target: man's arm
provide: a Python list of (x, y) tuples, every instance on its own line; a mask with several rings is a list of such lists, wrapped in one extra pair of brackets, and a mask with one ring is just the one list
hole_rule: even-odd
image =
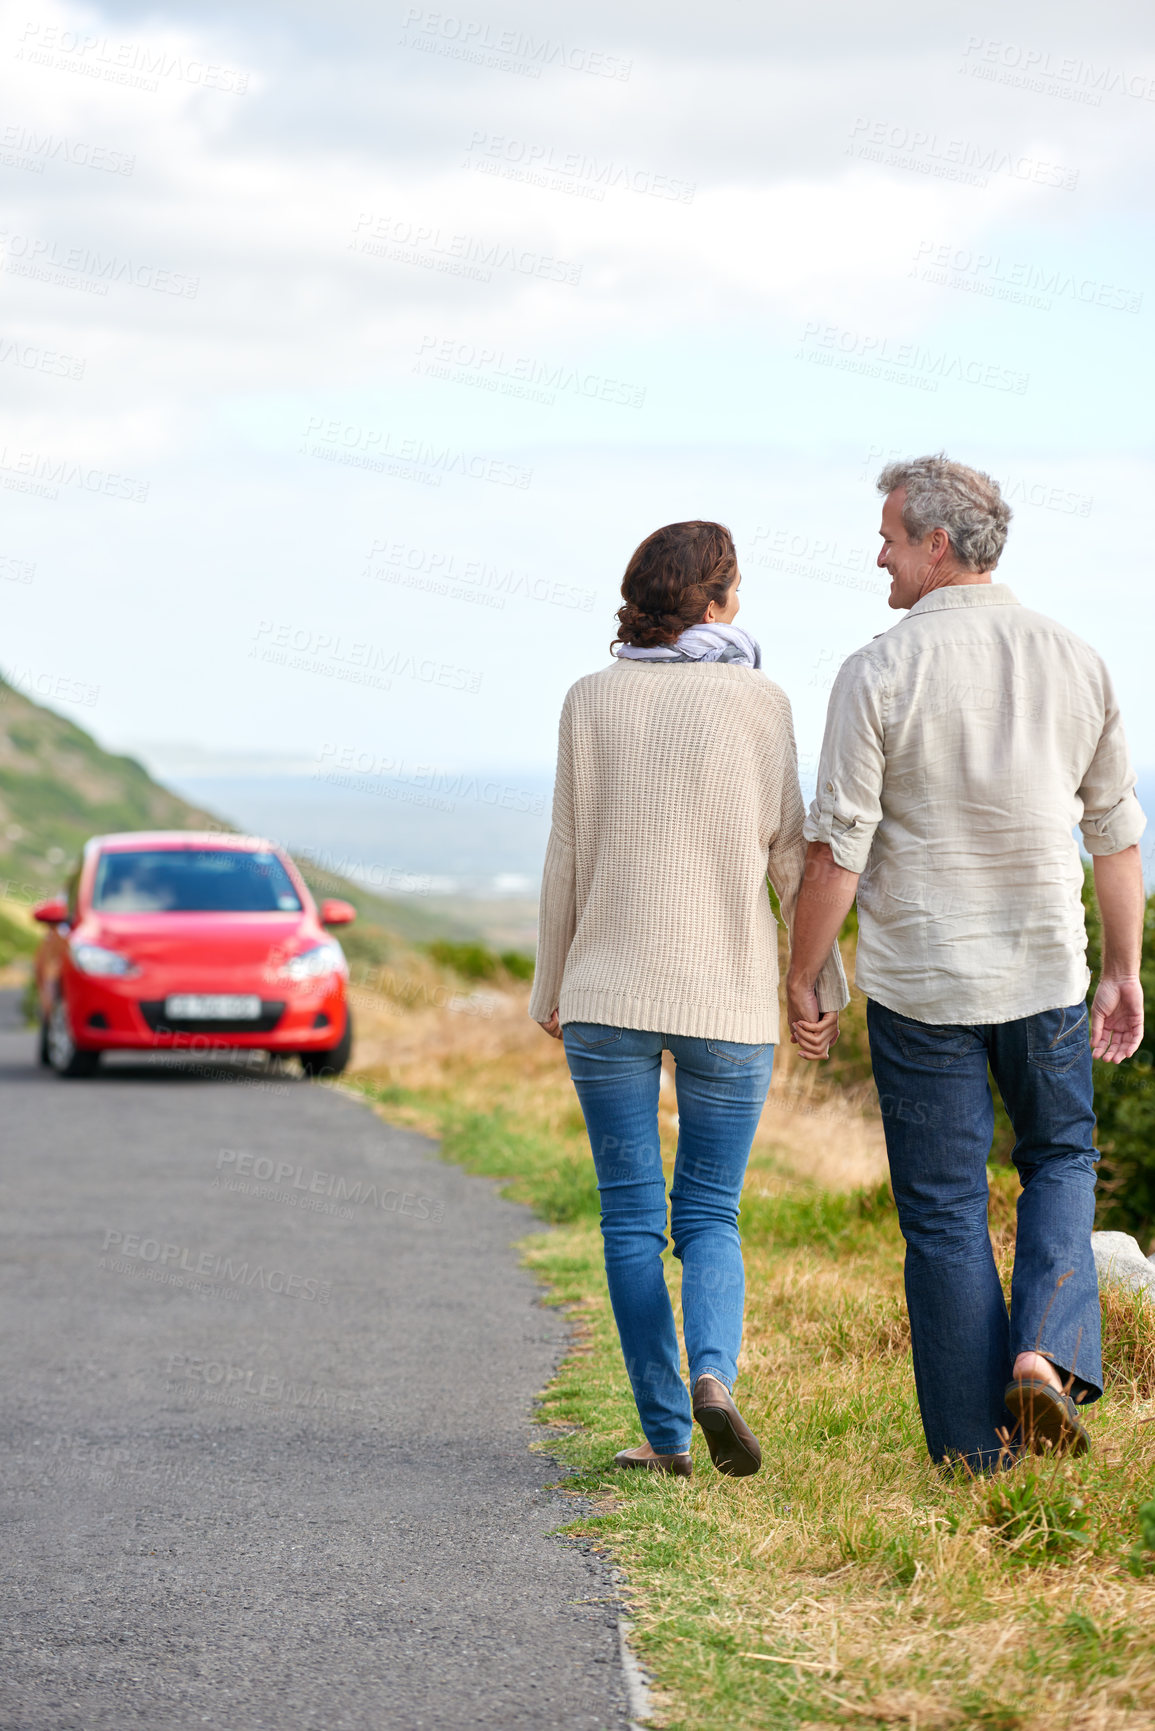
[(1134, 844), (1115, 853), (1092, 855), (1095, 889), (1101, 915), (1102, 931), (1102, 969), (1092, 1006), (1091, 1039), (1093, 1056), (1118, 1065), (1133, 1054), (1140, 1044), (1144, 1028), (1144, 1000), (1139, 975), (1145, 907), (1145, 897), (1139, 844)]
[(835, 861), (831, 845), (812, 841), (808, 846), (803, 882), (798, 893), (794, 916), (790, 964), (787, 976), (788, 1019), (792, 1027), (798, 1021), (816, 1023), (821, 1016), (814, 987), (817, 977), (828, 956), (855, 898), (860, 874), (840, 867)]

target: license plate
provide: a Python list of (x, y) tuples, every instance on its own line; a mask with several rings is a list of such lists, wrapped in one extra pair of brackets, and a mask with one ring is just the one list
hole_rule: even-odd
[(165, 1001), (165, 1016), (175, 1020), (232, 1020), (259, 1019), (261, 1012), (261, 999), (258, 995), (200, 994), (180, 994), (167, 997)]

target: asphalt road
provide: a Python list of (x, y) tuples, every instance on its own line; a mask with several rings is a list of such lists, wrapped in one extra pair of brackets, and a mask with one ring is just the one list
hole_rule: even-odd
[(288, 1077), (261, 1080), (115, 1061), (95, 1080), (63, 1081), (35, 1067), (33, 1037), (18, 1027), (14, 993), (0, 997), (0, 1101), (3, 1545), (0, 1608), (0, 1725), (27, 1731), (161, 1731), (208, 1726), (220, 1731), (378, 1731), (485, 1727), (617, 1731), (627, 1722), (614, 1585), (601, 1559), (550, 1534), (575, 1513), (572, 1502), (548, 1488), (558, 1469), (529, 1451), (531, 1405), (563, 1349), (565, 1322), (542, 1305), (510, 1246), (534, 1221), (488, 1185), (438, 1161), (424, 1138), (387, 1127), (352, 1099)]

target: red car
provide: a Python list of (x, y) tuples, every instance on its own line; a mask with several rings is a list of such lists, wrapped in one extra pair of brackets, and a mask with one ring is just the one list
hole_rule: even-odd
[(347, 901), (325, 900), (319, 910), (289, 856), (266, 840), (218, 833), (142, 832), (98, 836), (89, 841), (66, 895), (38, 904), (33, 915), (48, 928), (36, 960), (43, 1062), (64, 1076), (92, 1075), (104, 1050), (170, 1050), (202, 1055), (240, 1047), (298, 1056), (307, 1074), (338, 1073), (348, 1064), (353, 1031), (346, 1000), (347, 965), (340, 944), (323, 928), (351, 923), (356, 911)]

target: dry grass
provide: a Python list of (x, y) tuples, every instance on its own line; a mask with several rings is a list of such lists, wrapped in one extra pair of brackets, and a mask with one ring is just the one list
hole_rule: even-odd
[[(462, 1109), (488, 1110), (498, 1103), (514, 1113), (528, 1112), (533, 1119), (583, 1129), (560, 1043), (546, 1037), (528, 1015), (529, 987), (470, 991), (430, 961), (415, 957), (395, 969), (379, 971), (377, 990), (352, 989), (356, 1036), (352, 1069), (383, 1083), (425, 1095), (453, 1089)], [(802, 1176), (825, 1189), (845, 1190), (878, 1184), (887, 1174), (881, 1119), (863, 1089), (852, 1097), (830, 1085), (815, 1066), (805, 1064), (788, 1045), (777, 1049), (773, 1084), (755, 1140), (748, 1181), (752, 1190)], [(676, 1109), (670, 1060), (666, 1054), (659, 1114), (664, 1135), (676, 1137)]]

